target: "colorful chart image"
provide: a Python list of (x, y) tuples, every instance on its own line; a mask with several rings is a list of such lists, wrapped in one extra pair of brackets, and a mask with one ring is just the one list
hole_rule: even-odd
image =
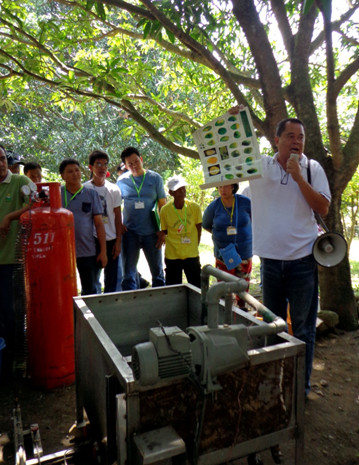
[(221, 171), (220, 166), (221, 165), (214, 165), (208, 168), (208, 173), (210, 177), (219, 175)]
[(219, 161), (217, 156), (212, 156), (206, 159), (208, 165), (209, 164), (214, 164), (219, 162), (217, 161)]
[(197, 130), (193, 133), (193, 137), (198, 149), (203, 168), (205, 183), (202, 188), (212, 187), (221, 183), (228, 184), (229, 180), (242, 181), (261, 176), (261, 165), (258, 145), (249, 110), (248, 108), (243, 108), (238, 114), (232, 115), (227, 113), (214, 120), (207, 123), (204, 127)]
[(220, 148), (219, 146), (219, 151), (221, 159), (223, 160), (227, 160), (229, 158), (228, 147), (226, 146), (221, 146)]
[(211, 149), (204, 150), (204, 154), (206, 157), (211, 156), (216, 154), (216, 150), (215, 148), (211, 148)]

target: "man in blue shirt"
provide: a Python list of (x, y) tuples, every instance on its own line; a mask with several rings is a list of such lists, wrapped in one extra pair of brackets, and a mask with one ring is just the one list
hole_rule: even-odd
[(137, 149), (133, 147), (127, 147), (120, 156), (128, 171), (119, 178), (118, 183), (124, 201), (123, 216), (123, 222), (126, 231), (123, 237), (123, 259), (124, 277), (122, 283), (122, 290), (133, 290), (138, 289), (137, 266), (140, 251), (142, 247), (151, 272), (153, 287), (165, 285), (162, 253), (161, 248), (164, 243), (152, 218), (154, 207), (157, 201), (159, 211), (166, 202), (166, 197), (162, 179), (160, 175), (150, 170), (144, 170), (142, 157)]
[[(97, 192), (91, 189), (84, 189), (80, 179), (82, 175), (78, 161), (69, 157), (61, 162), (59, 169), (62, 178), (65, 182), (65, 186), (62, 186), (61, 193), (63, 206), (72, 212), (74, 216), (76, 259), (77, 267), (80, 277), (82, 289), (81, 295), (97, 294), (97, 277), (99, 267), (103, 268), (107, 265), (106, 242), (106, 234), (102, 218), (103, 208)], [(101, 251), (97, 254), (93, 230), (94, 226), (96, 231)]]

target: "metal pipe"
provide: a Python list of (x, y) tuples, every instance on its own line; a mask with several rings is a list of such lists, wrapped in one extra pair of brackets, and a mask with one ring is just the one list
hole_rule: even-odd
[[(273, 330), (273, 334), (287, 330), (287, 325), (285, 321), (274, 314), (271, 310), (266, 307), (247, 292), (243, 290), (247, 288), (247, 282), (235, 276), (206, 264), (202, 269), (201, 276), (204, 280), (209, 280), (209, 276), (211, 275), (224, 282), (230, 283), (241, 282), (243, 289), (237, 291), (235, 290), (230, 291), (238, 294), (240, 298), (241, 298), (256, 310), (266, 323), (275, 323), (271, 327)], [(213, 302), (211, 300), (211, 309), (209, 298), (204, 298), (208, 305), (208, 327), (213, 327), (209, 325), (215, 324), (214, 328), (218, 328), (218, 303), (215, 310), (212, 306)], [(206, 294), (208, 295), (212, 288), (222, 283), (217, 283), (209, 289), (207, 288)], [(223, 294), (218, 296), (218, 301), (222, 296), (227, 294)], [(267, 334), (272, 334), (269, 327)], [(260, 335), (264, 331), (258, 329)], [(207, 296), (202, 295), (202, 299)], [(216, 311), (216, 315), (212, 314)]]
[(201, 275), (201, 276), (205, 277), (213, 276), (222, 281), (229, 282), (237, 281), (239, 278), (226, 272), (216, 268), (211, 265), (206, 265), (202, 268)]
[(248, 327), (248, 332), (250, 336), (250, 337), (263, 336), (268, 336), (274, 334), (278, 334), (278, 333), (286, 331), (287, 327), (286, 323), (282, 318), (278, 317), (272, 322), (264, 325), (252, 326)]
[(276, 315), (270, 310), (260, 302), (248, 293), (247, 292), (243, 292), (239, 294), (240, 299), (241, 298), (245, 301), (256, 310), (259, 315), (262, 316), (264, 321), (268, 323), (270, 323), (274, 321), (279, 317)]
[(218, 328), (218, 315), (219, 299), (229, 293), (240, 293), (244, 291), (247, 287), (247, 281), (243, 280), (237, 278), (235, 282), (220, 282), (211, 286), (207, 293), (208, 319), (208, 328), (213, 329)]

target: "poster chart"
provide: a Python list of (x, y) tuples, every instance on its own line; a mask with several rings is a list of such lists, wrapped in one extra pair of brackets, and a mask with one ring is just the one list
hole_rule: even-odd
[(239, 182), (261, 177), (262, 173), (262, 169), (258, 145), (253, 125), (248, 108), (246, 107), (240, 110), (238, 114), (234, 115), (227, 113), (211, 121), (204, 126), (193, 133), (193, 137), (199, 153), (204, 174), (205, 184), (200, 186), (202, 189)]

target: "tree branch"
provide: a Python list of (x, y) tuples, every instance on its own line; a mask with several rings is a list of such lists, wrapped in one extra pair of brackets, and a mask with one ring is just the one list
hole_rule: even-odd
[(169, 109), (155, 100), (145, 95), (129, 94), (126, 96), (132, 100), (134, 100), (145, 101), (151, 104), (156, 106), (158, 108), (164, 113), (170, 116), (174, 119), (177, 120), (181, 120), (185, 121), (189, 124), (197, 128), (201, 127), (200, 123), (192, 119), (186, 114), (181, 112), (177, 112)]
[(293, 36), (291, 28), (289, 23), (285, 6), (282, 0), (271, 0), (271, 4), (273, 12), (276, 18), (287, 53), (290, 59), (292, 56), (294, 43), (293, 45)]
[(353, 126), (352, 126), (348, 140), (343, 150), (344, 155), (346, 160), (346, 164), (345, 169), (342, 170), (342, 175), (345, 181), (345, 185), (348, 183), (356, 171), (358, 166), (359, 158), (359, 99), (357, 109), (357, 110)]
[[(350, 19), (351, 16), (359, 9), (359, 5), (356, 5), (351, 8), (342, 15), (338, 20), (331, 23), (332, 31), (336, 31), (341, 33), (340, 28), (341, 25)], [(325, 39), (325, 32), (323, 29), (318, 35), (312, 42), (311, 47), (310, 53), (312, 53), (322, 45)]]
[(233, 8), (233, 12), (244, 32), (256, 64), (263, 93), (264, 108), (266, 115), (266, 121), (260, 125), (262, 132), (268, 139), (273, 141), (275, 130), (276, 122), (281, 119), (287, 117), (287, 110), (284, 102), (282, 85), (277, 64), (274, 57), (272, 48), (268, 38), (255, 7), (253, 0), (232, 0)]
[(338, 95), (341, 90), (351, 77), (355, 75), (359, 69), (359, 57), (358, 57), (346, 67), (337, 78), (333, 84), (333, 95), (339, 96)]
[[(155, 140), (165, 147), (172, 151), (195, 159), (199, 158), (198, 152), (178, 145), (171, 142), (167, 139), (148, 122), (136, 109), (131, 102), (125, 99), (121, 99), (121, 106), (130, 114), (133, 119), (137, 122), (144, 128), (151, 138)], [(104, 100), (108, 101), (107, 99)]]
[[(0, 16), (0, 19), (10, 30), (13, 29), (19, 34), (27, 38), (30, 42), (26, 44), (30, 47), (34, 47), (35, 49), (40, 51), (51, 58), (51, 59), (59, 68), (67, 73), (71, 70), (76, 74), (80, 76), (90, 76), (83, 71), (76, 68), (67, 66), (62, 62), (47, 48), (37, 40), (29, 34), (24, 31), (13, 24), (9, 23), (7, 20)], [(10, 37), (13, 41), (18, 41), (21, 43), (27, 43), (17, 37), (11, 34)]]
[[(155, 17), (163, 26), (174, 34), (176, 38), (189, 49), (203, 58), (204, 64), (218, 74), (223, 80), (239, 104), (247, 105), (246, 99), (239, 89), (229, 73), (217, 59), (203, 46), (169, 20), (165, 15), (154, 6), (150, 0), (141, 0)], [(260, 123), (259, 119), (257, 123)]]

